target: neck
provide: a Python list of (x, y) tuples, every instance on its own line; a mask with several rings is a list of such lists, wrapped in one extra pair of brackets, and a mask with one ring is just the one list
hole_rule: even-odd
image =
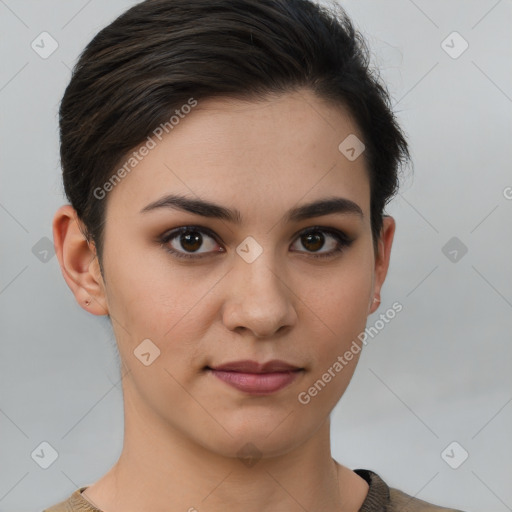
[(125, 396), (125, 426), (123, 450), (119, 459), (108, 473), (84, 492), (83, 496), (99, 509), (110, 512), (154, 512), (174, 510), (193, 512), (199, 511), (218, 512), (237, 509), (246, 512), (272, 512), (276, 511), (299, 512), (357, 512), (368, 492), (368, 484), (356, 474), (333, 460), (330, 451), (330, 421), (328, 417), (316, 432), (301, 445), (282, 455), (250, 461), (232, 457), (224, 457), (193, 442), (184, 434), (163, 423), (162, 419), (147, 416), (142, 403), (135, 404), (130, 393)]

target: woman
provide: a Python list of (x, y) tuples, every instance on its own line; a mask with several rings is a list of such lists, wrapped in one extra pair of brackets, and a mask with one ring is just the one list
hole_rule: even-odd
[(70, 203), (60, 208), (53, 219), (54, 241), (63, 276), (81, 306), (94, 315), (110, 316), (122, 362), (125, 430), (123, 450), (117, 463), (96, 483), (76, 490), (68, 499), (48, 509), (115, 512), (146, 511), (345, 511), (446, 510), (390, 488), (374, 471), (349, 469), (330, 457), (330, 414), (350, 383), (362, 346), (367, 316), (377, 310), (389, 263), (396, 222), (383, 209), (398, 189), (398, 167), (409, 158), (407, 144), (391, 110), (385, 87), (369, 72), (367, 47), (341, 9), (329, 11), (305, 0), (186, 0), (153, 0), (137, 4), (100, 32), (81, 54), (60, 108), (61, 154), (65, 190)]

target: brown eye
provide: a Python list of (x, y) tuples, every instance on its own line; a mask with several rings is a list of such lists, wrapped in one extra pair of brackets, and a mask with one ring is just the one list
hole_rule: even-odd
[(305, 247), (310, 251), (315, 252), (322, 248), (325, 242), (325, 237), (319, 232), (312, 232), (307, 234), (306, 234), (301, 237), (304, 248)]
[[(314, 258), (332, 257), (337, 253), (341, 252), (346, 247), (350, 246), (353, 240), (340, 231), (332, 229), (319, 228), (311, 228), (301, 234), (298, 239), (306, 250)], [(322, 252), (318, 252), (327, 245), (328, 250)], [(326, 245), (326, 240), (328, 241)]]
[(179, 238), (179, 242), (185, 250), (194, 252), (198, 250), (202, 243), (202, 236), (200, 232), (196, 231), (182, 233)]
[[(192, 258), (199, 259), (212, 252), (224, 252), (223, 250), (219, 251), (212, 251), (215, 247), (216, 243), (215, 238), (209, 231), (204, 228), (199, 229), (192, 226), (188, 226), (177, 229), (163, 236), (160, 241), (167, 251), (179, 258)], [(207, 250), (200, 251), (201, 248), (205, 248)]]
[[(167, 233), (162, 236), (159, 241), (166, 251), (178, 258), (200, 259), (218, 252), (226, 252), (223, 248), (215, 250), (215, 245), (217, 245), (216, 236), (207, 228), (191, 226), (184, 226)], [(313, 227), (303, 232), (296, 239), (305, 250), (293, 249), (292, 252), (304, 252), (314, 258), (324, 258), (333, 257), (352, 244), (353, 240), (344, 233), (332, 228)], [(326, 251), (321, 251), (324, 247), (328, 247)]]

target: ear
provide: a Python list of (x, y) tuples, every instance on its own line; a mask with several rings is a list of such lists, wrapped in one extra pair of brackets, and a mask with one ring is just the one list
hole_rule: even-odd
[(87, 311), (95, 315), (108, 315), (108, 310), (104, 284), (100, 269), (95, 247), (93, 242), (88, 242), (80, 228), (84, 227), (71, 205), (64, 205), (57, 210), (53, 220), (53, 231), (54, 245), (56, 253), (64, 279), (74, 295), (79, 305)]
[[(391, 251), (396, 225), (394, 218), (387, 215), (383, 217), (383, 224), (378, 244), (378, 254), (375, 261), (374, 278), (373, 293), (370, 298), (369, 314), (370, 314), (377, 310), (380, 304), (380, 296), (382, 286), (386, 277), (389, 265)], [(379, 299), (378, 301), (374, 301), (374, 298)]]

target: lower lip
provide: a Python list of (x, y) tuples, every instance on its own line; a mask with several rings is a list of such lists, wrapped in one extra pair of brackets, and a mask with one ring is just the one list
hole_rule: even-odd
[(210, 370), (209, 371), (219, 379), (241, 391), (253, 394), (264, 395), (273, 393), (291, 384), (298, 376), (301, 371), (276, 372), (255, 374), (256, 373), (246, 373), (231, 371)]

